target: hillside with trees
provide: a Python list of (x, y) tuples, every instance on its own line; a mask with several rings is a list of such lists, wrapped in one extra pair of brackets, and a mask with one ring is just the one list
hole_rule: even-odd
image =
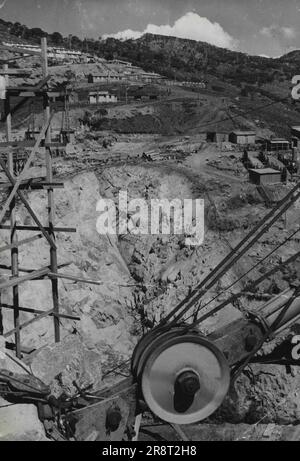
[(202, 42), (158, 35), (146, 34), (139, 39), (122, 41), (111, 38), (105, 40), (81, 39), (73, 35), (64, 37), (58, 32), (48, 33), (39, 28), (30, 28), (17, 22), (15, 23), (0, 20), (0, 40), (35, 44), (39, 44), (41, 37), (46, 37), (50, 46), (58, 46), (82, 51), (108, 59), (119, 59), (129, 61), (145, 70), (160, 73), (168, 78), (180, 81), (206, 81), (222, 89), (222, 83), (238, 88), (242, 95), (246, 96), (254, 92), (261, 93), (265, 96), (275, 98), (287, 97), (290, 92), (292, 77), (299, 73), (300, 51), (294, 51), (277, 59), (255, 56), (218, 47)]

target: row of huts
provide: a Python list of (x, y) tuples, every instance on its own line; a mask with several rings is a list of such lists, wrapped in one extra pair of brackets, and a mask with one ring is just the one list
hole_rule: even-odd
[(127, 82), (131, 82), (154, 83), (159, 83), (166, 78), (156, 73), (146, 72), (138, 72), (131, 69), (135, 69), (135, 66), (131, 66), (130, 71), (116, 72), (105, 72), (97, 74), (91, 74), (87, 75), (87, 79), (88, 83), (92, 84), (97, 83), (104, 83)]
[(220, 143), (225, 142), (231, 142), (235, 144), (247, 145), (250, 144), (255, 144), (256, 138), (256, 132), (249, 130), (237, 130), (230, 133), (225, 131), (213, 131), (207, 132), (207, 141), (210, 142)]
[(89, 102), (89, 104), (111, 103), (117, 103), (118, 101), (118, 97), (114, 94), (111, 93), (107, 91), (90, 91), (88, 96)]
[[(225, 142), (230, 142), (234, 144), (244, 145), (248, 145), (255, 144), (257, 140), (256, 132), (253, 130), (236, 130), (231, 132), (225, 131), (211, 131), (207, 132), (207, 141), (210, 142), (220, 143)], [(291, 126), (291, 141), (283, 138), (274, 138), (266, 139), (264, 143), (267, 151), (274, 152), (290, 150), (293, 147), (300, 147), (300, 126)]]

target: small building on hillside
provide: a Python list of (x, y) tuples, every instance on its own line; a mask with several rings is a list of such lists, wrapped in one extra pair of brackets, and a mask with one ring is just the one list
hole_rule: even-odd
[(292, 136), (297, 138), (300, 139), (300, 126), (292, 126), (291, 129), (291, 134)]
[(291, 129), (291, 136), (292, 134), (291, 142), (292, 148), (296, 148), (300, 147), (300, 126), (292, 126)]
[(228, 132), (216, 131), (210, 131), (212, 132), (207, 132), (207, 137), (206, 135), (207, 142), (212, 142), (217, 143), (228, 142), (229, 140), (229, 134)]
[(92, 91), (90, 92), (89, 93), (89, 104), (109, 103), (116, 103), (118, 100), (117, 96), (109, 93), (108, 91)]
[(266, 144), (267, 150), (267, 151), (271, 152), (272, 151), (282, 151), (289, 150), (290, 148), (290, 143), (288, 140), (281, 138), (273, 138), (269, 140), (267, 140), (267, 146)]
[(121, 81), (122, 80), (122, 76), (118, 74), (104, 73), (100, 73), (102, 74), (91, 74), (87, 75), (87, 79), (88, 83), (104, 83)]
[(139, 80), (141, 80), (145, 83), (155, 83), (163, 80), (165, 78), (159, 74), (155, 73), (147, 72), (141, 72), (143, 73), (139, 73), (138, 76)]
[(127, 61), (116, 59), (112, 59), (114, 60), (109, 60), (108, 63), (118, 65), (124, 66), (128, 66), (131, 67), (132, 65), (132, 63)]
[(124, 72), (122, 79), (129, 82), (135, 82), (139, 81), (139, 74), (137, 73), (130, 73)]
[(253, 184), (260, 185), (269, 185), (279, 183), (281, 182), (282, 174), (280, 171), (275, 170), (271, 168), (266, 168), (262, 169), (249, 169), (249, 179)]
[(250, 144), (255, 144), (256, 136), (256, 131), (240, 130), (238, 131), (234, 131), (230, 133), (229, 137), (229, 141), (235, 144), (245, 145)]

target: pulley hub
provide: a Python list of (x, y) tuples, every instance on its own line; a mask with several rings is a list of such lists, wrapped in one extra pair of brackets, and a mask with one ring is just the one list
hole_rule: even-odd
[(190, 396), (194, 396), (196, 392), (200, 389), (200, 384), (198, 375), (193, 371), (192, 370), (190, 371), (186, 371), (182, 373), (182, 374), (178, 376), (175, 382), (175, 390), (177, 386), (178, 392), (179, 392), (183, 395)]
[(187, 331), (185, 326), (158, 329), (147, 334), (141, 341), (137, 347), (134, 354), (132, 368), (138, 381), (143, 397), (149, 408), (156, 416), (170, 423), (183, 424), (191, 424), (202, 420), (208, 417), (220, 406), (228, 391), (230, 380), (229, 366), (221, 351), (211, 342), (195, 331)]

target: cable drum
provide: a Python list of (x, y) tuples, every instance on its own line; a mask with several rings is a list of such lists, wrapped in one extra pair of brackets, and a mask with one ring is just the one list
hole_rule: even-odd
[(189, 424), (198, 422), (210, 416), (222, 403), (228, 391), (230, 382), (230, 372), (228, 363), (220, 350), (211, 342), (195, 331), (183, 334), (184, 327), (174, 328), (156, 337), (146, 348), (140, 356), (138, 380), (144, 399), (149, 408), (156, 416), (165, 421), (177, 424)]

